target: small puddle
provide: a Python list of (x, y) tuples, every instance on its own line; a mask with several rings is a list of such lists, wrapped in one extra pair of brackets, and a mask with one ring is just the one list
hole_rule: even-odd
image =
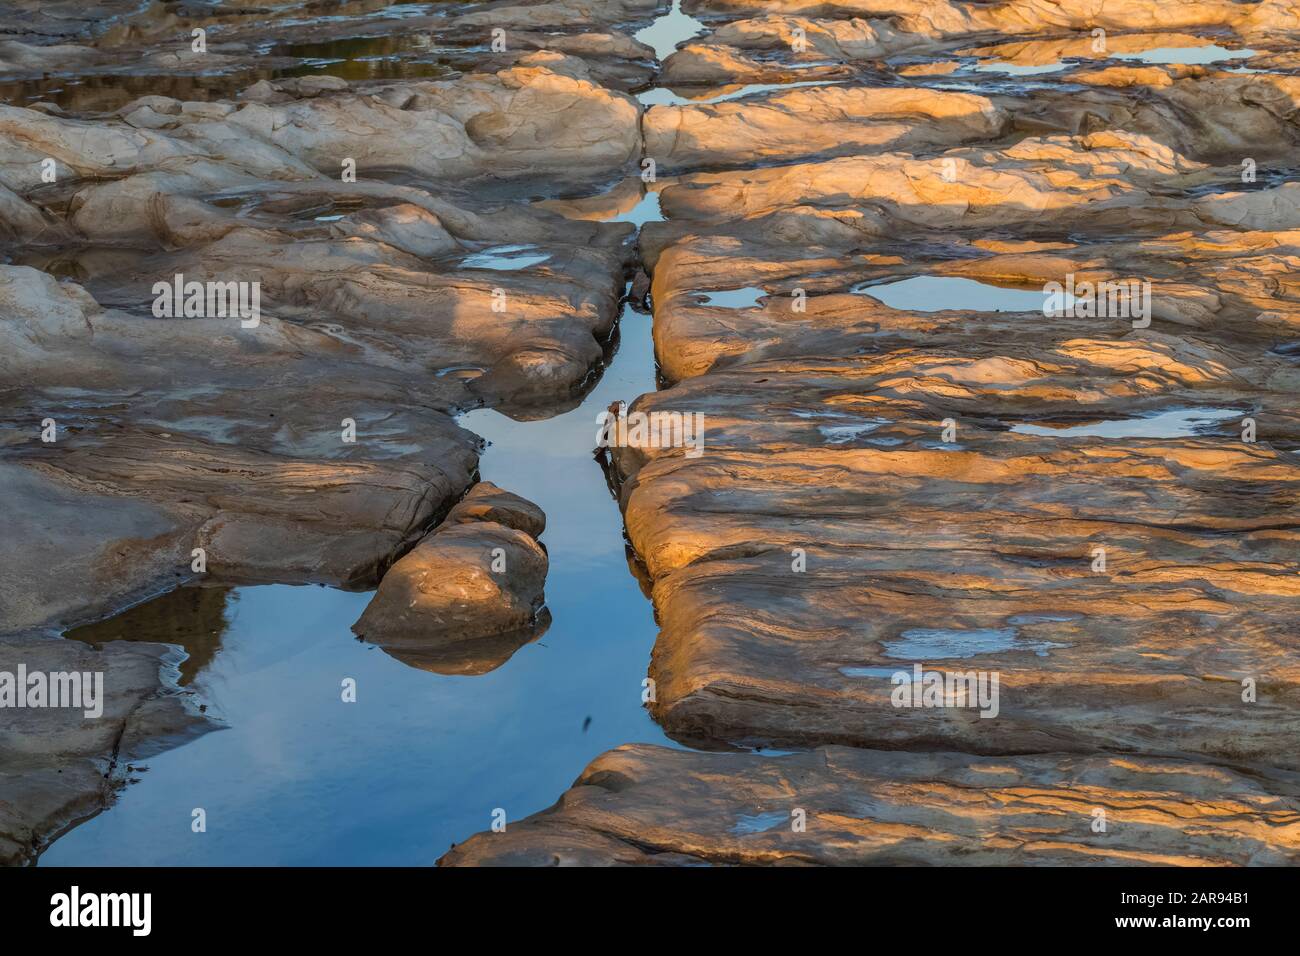
[(647, 190), (635, 206), (629, 212), (618, 214), (609, 221), (633, 223), (638, 229), (648, 222), (655, 221), (663, 221), (664, 217), (661, 208), (659, 190)]
[(273, 78), (282, 78), (327, 75), (335, 76), (349, 81), (440, 78), (456, 71), (453, 62), (466, 54), (464, 50), (439, 47), (429, 34), (416, 33), (365, 37), (352, 37), (313, 43), (275, 43), (266, 45), (258, 51), (260, 55), (296, 59), (298, 63), (275, 71)]
[(1076, 64), (1059, 61), (1041, 65), (1021, 65), (1004, 61), (982, 61), (974, 67), (974, 72), (997, 73), (1013, 76), (1029, 76), (1045, 74), (1062, 71)]
[[(1230, 50), (1214, 44), (1192, 47), (1159, 47), (1137, 52), (1101, 54), (1091, 57), (1069, 57), (1043, 64), (1019, 64), (1005, 60), (983, 59), (973, 67), (973, 72), (1002, 74), (1012, 76), (1032, 76), (1060, 72), (1083, 64), (1094, 63), (1103, 63), (1107, 60), (1134, 61), (1153, 65), (1172, 64), (1194, 65), (1244, 59), (1254, 56), (1258, 52), (1252, 49)], [(1238, 67), (1235, 72), (1260, 72)]]
[[(883, 425), (890, 424), (891, 420), (886, 418), (861, 419), (856, 416), (841, 412), (823, 411), (796, 410), (791, 413), (797, 418), (819, 420), (830, 420), (839, 423), (818, 425), (817, 428), (826, 445), (839, 445), (853, 443), (863, 438), (868, 444), (883, 447), (892, 447), (904, 444), (904, 439), (888, 437), (866, 437)], [(957, 446), (944, 445), (939, 447), (950, 449)]]
[(1013, 616), (1007, 619), (1009, 624), (1020, 626), (1024, 626), (1043, 623), (1063, 623), (1081, 619), (1083, 615), (1076, 613), (1033, 613)]
[(1186, 408), (1172, 410), (1147, 416), (1123, 419), (1112, 419), (1073, 425), (1062, 423), (1057, 425), (1020, 423), (1012, 426), (1010, 430), (1015, 433), (1049, 437), (1159, 438), (1194, 437), (1212, 428), (1218, 423), (1246, 415), (1242, 410), (1227, 408)]
[(675, 106), (692, 106), (707, 105), (738, 100), (746, 97), (801, 88), (838, 86), (844, 81), (822, 80), (812, 80), (773, 84), (753, 84), (736, 87), (723, 87), (724, 92), (691, 97), (677, 93), (666, 87), (657, 87), (645, 92), (637, 97), (646, 106), (664, 105)]
[(701, 304), (706, 306), (733, 309), (750, 308), (758, 306), (760, 299), (770, 294), (758, 287), (745, 287), (731, 290), (721, 290), (699, 293)]
[(677, 50), (679, 45), (707, 31), (705, 23), (681, 11), (681, 0), (673, 0), (670, 12), (636, 33), (635, 39), (653, 48), (656, 56), (661, 62)]
[(860, 423), (840, 425), (819, 425), (818, 430), (825, 440), (825, 444), (846, 444), (872, 432), (889, 421), (886, 419), (878, 419)]
[[(896, 281), (873, 284), (865, 283), (852, 287), (851, 292), (868, 296), (893, 309), (924, 312), (959, 310), (991, 312), (1042, 312), (1049, 296), (1042, 291), (998, 286), (961, 277), (922, 275)], [(1067, 309), (1075, 302), (1072, 295), (1063, 292), (1063, 309)]]
[[(1257, 169), (1255, 181), (1243, 183), (1237, 176), (1225, 182), (1213, 182), (1187, 188), (1185, 192), (1189, 198), (1197, 198), (1207, 196), (1221, 196), (1227, 194), (1269, 190), (1297, 181), (1300, 176), (1300, 167), (1280, 165)], [(1266, 71), (1249, 71), (1253, 72), (1268, 72)]]
[(1183, 65), (1199, 65), (1239, 59), (1246, 59), (1255, 55), (1257, 51), (1252, 49), (1230, 50), (1216, 44), (1210, 44), (1205, 46), (1189, 47), (1159, 47), (1140, 52), (1113, 54), (1111, 58), (1119, 60), (1136, 61), (1156, 65), (1172, 64)]
[(910, 682), (911, 676), (909, 672), (900, 670), (896, 668), (876, 667), (863, 667), (848, 666), (839, 668), (839, 672), (845, 676), (856, 678), (866, 678), (864, 677), (891, 679), (897, 674), (906, 674), (906, 680), (901, 682)]
[(1007, 651), (1031, 651), (1044, 658), (1050, 649), (1063, 647), (1068, 645), (1043, 641), (1026, 641), (1018, 639), (1018, 627), (1001, 628), (965, 629), (912, 629), (901, 632), (901, 640), (882, 642), (886, 656), (901, 660), (926, 661), (938, 659), (969, 658), (979, 655)]
[(740, 814), (730, 831), (734, 834), (741, 835), (757, 834), (770, 831), (791, 820), (790, 812), (786, 811), (773, 811), (750, 815)]
[(460, 267), (468, 269), (479, 269), (499, 271), (513, 271), (523, 269), (546, 262), (552, 257), (549, 253), (539, 253), (532, 251), (538, 249), (534, 244), (500, 246), (470, 255), (461, 260)]

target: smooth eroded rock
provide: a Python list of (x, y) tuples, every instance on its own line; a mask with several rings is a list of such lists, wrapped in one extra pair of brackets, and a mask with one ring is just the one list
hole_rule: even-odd
[(388, 570), (353, 632), (409, 664), (442, 673), (481, 673), (498, 667), (521, 645), (537, 638), (546, 626), (541, 616), (547, 563), (546, 551), (536, 539), (545, 527), (545, 517), (537, 506), (486, 481), (475, 485), (442, 523)]
[[(643, 745), (627, 745), (597, 757), (553, 807), (507, 826), (504, 832), (477, 834), (440, 858), (439, 866), (878, 865), (1155, 865), (1294, 865), (1300, 857), (1300, 807), (1294, 782), (1282, 776), (1258, 776), (1192, 762), (1146, 758), (1045, 756), (980, 758), (958, 753), (901, 753), (833, 747), (775, 758), (751, 755), (690, 753)], [(1093, 831), (1099, 810), (1105, 816), (1105, 832)]]

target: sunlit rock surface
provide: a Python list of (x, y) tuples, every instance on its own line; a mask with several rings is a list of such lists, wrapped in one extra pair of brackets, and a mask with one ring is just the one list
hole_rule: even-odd
[[(658, 195), (666, 218), (641, 232), (663, 388), (634, 402), (632, 413), (703, 422), (704, 454), (634, 435), (610, 453), (630, 540), (651, 579), (661, 632), (652, 661), (650, 711), (679, 742), (702, 747), (823, 748), (774, 760), (624, 748), (599, 758), (555, 808), (456, 848), (443, 863), (1261, 863), (1294, 861), (1294, 739), (1300, 714), (1300, 556), (1295, 274), (1297, 215), (1290, 182), (1296, 84), (1285, 59), (1300, 22), (1291, 3), (953, 4), (708, 2), (684, 3), (708, 28), (668, 58), (662, 78), (679, 96), (646, 114), (647, 153), (678, 173)], [(997, 714), (966, 705), (898, 706), (917, 666), (927, 673), (998, 675)], [(1208, 794), (1244, 768), (1271, 780), (1262, 805), (1288, 807), (1280, 817), (1245, 811), (1271, 848), (1259, 856)], [(1088, 829), (1090, 807), (1120, 804), (1152, 791), (1185, 807), (1110, 842)], [(1077, 308), (1073, 298), (1046, 315), (1044, 289), (1133, 282), (1135, 311)], [(789, 811), (823, 783), (837, 795), (840, 831), (791, 832)], [(1061, 787), (1060, 819), (1024, 817), (983, 773), (1002, 775), (1011, 788)], [(847, 793), (907, 808), (867, 814)], [(943, 793), (963, 787), (956, 818)]]
[[(1246, 775), (1232, 769), (1143, 757), (975, 757), (958, 753), (900, 753), (833, 747), (776, 758), (751, 755), (691, 753), (630, 744), (593, 760), (554, 807), (507, 825), (504, 832), (478, 834), (440, 858), (440, 866), (711, 865), (1294, 865), (1300, 857), (1300, 806), (1293, 784), (1282, 777)], [(1105, 819), (1105, 833), (1093, 830), (1097, 819)]]
[(545, 517), (537, 506), (486, 481), (475, 485), (440, 525), (390, 568), (353, 631), (362, 639), (375, 644), (409, 664), (442, 673), (484, 673), (500, 665), (522, 644), (539, 636), (546, 625), (541, 617), (548, 558), (538, 539), (545, 527)]
[[(1294, 655), (1300, 575), (1293, 518), (1300, 512), (1295, 362), (1277, 344), (1294, 338), (1293, 308), (1272, 277), (1293, 269), (1295, 218), (1288, 186), (1237, 193), (1240, 170), (1184, 155), (1176, 146), (1201, 128), (1168, 135), (1144, 122), (1137, 129), (1028, 137), (1009, 145), (954, 148), (924, 155), (864, 149), (852, 157), (683, 176), (660, 194), (669, 222), (649, 226), (642, 240), (655, 306), (656, 351), (669, 388), (633, 404), (641, 414), (703, 417), (707, 450), (701, 457), (634, 439), (614, 451), (629, 537), (650, 573), (663, 630), (649, 671), (658, 692), (650, 710), (676, 738), (693, 744), (950, 748), (985, 754), (1066, 751), (1164, 753), (1299, 769), (1287, 741), (1297, 730), (1300, 678)], [(892, 675), (917, 663), (942, 671), (978, 669), (1001, 675), (1002, 709), (989, 721), (972, 709), (895, 707)], [(1145, 314), (1044, 313), (1046, 286), (1073, 283), (1147, 282)], [(714, 166), (735, 164), (724, 145)]]
[(754, 102), (747, 99), (707, 105), (660, 106), (650, 109), (645, 120), (646, 152), (666, 169), (790, 160), (812, 154), (852, 153), (871, 148), (915, 148), (947, 145), (970, 140), (996, 138), (1007, 122), (1007, 116), (984, 97), (939, 91), (828, 86), (775, 92)]
[[(663, 630), (650, 671), (659, 688), (653, 712), (675, 736), (697, 743), (951, 747), (982, 753), (1081, 750), (1188, 753), (1297, 769), (1290, 747), (1300, 695), (1293, 642), (1300, 577), (1293, 517), (1300, 512), (1295, 363), (1272, 348), (1294, 325), (1262, 276), (1289, 258), (1289, 236), (1204, 231), (1205, 244), (1160, 234), (1168, 218), (1145, 225), (1157, 238), (1115, 242), (1076, 195), (1058, 199), (1071, 241), (1017, 245), (976, 231), (939, 235), (934, 228), (970, 229), (973, 203), (945, 223), (942, 178), (934, 184), (937, 203), (904, 205), (870, 252), (833, 233), (816, 246), (773, 235), (772, 217), (812, 218), (808, 194), (767, 185), (805, 182), (829, 198), (833, 181), (774, 170), (703, 178), (667, 188), (663, 205), (687, 212), (688, 222), (664, 227), (653, 268), (657, 350), (667, 379), (681, 383), (633, 405), (639, 412), (704, 415), (707, 454), (632, 444), (616, 451), (629, 536), (652, 576)], [(1005, 311), (962, 310), (961, 292), (932, 312), (889, 307), (875, 298), (906, 278), (1038, 288), (1067, 276), (1094, 282), (1136, 275), (1151, 282), (1149, 317), (1048, 316), (1019, 300)], [(898, 710), (890, 701), (892, 670), (917, 658), (939, 668), (980, 668), (1001, 673), (1004, 706), (996, 721), (943, 708)], [(989, 197), (988, 216), (1043, 232), (1039, 212), (1056, 205), (1053, 178), (1073, 176), (1058, 163), (1034, 212)], [(1249, 216), (1238, 200), (1168, 202), (1168, 212), (1192, 222)], [(1099, 205), (1149, 217), (1149, 206), (1127, 204), (1143, 179), (1136, 162)], [(852, 202), (878, 211), (893, 181), (885, 171), (880, 188), (860, 179)], [(718, 287), (753, 287), (752, 305), (710, 307), (708, 295)], [(910, 636), (944, 634), (948, 649), (908, 652)], [(1177, 156), (1164, 155), (1161, 169), (1200, 174)], [(726, 237), (701, 234), (704, 220), (723, 221)], [(1260, 203), (1261, 216), (1286, 217), (1286, 205)], [(1142, 428), (1184, 413), (1186, 425)], [(1245, 702), (1245, 681), (1263, 692)]]

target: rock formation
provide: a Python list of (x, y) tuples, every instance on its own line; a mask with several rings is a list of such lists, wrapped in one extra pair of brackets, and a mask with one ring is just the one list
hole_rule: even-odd
[[(1300, 677), (1296, 655), (1300, 598), (1296, 314), (1288, 284), (1297, 260), (1293, 185), (1257, 175), (1292, 149), (1295, 77), (1234, 68), (1239, 64), (1124, 63), (1155, 48), (1205, 47), (1210, 28), (1231, 28), (1242, 57), (1279, 55), (1300, 25), (1290, 4), (1057, 5), (1051, 12), (1027, 5), (709, 2), (684, 5), (712, 28), (667, 59), (664, 77), (687, 102), (648, 111), (647, 152), (681, 173), (659, 195), (666, 222), (648, 224), (640, 240), (654, 305), (656, 354), (666, 387), (633, 403), (633, 414), (705, 422), (704, 455), (634, 435), (610, 452), (630, 540), (650, 576), (661, 630), (652, 661), (653, 715), (677, 741), (710, 750), (779, 746), (802, 752), (778, 758), (622, 748), (595, 760), (554, 808), (456, 847), (442, 864), (1293, 863)], [(1254, 784), (1208, 792), (1243, 771), (1272, 781), (1248, 818), (1271, 847), (1262, 853), (1215, 808)], [(693, 89), (750, 83), (789, 87), (694, 105)], [(965, 690), (996, 676), (997, 704), (980, 709)], [(1088, 828), (1094, 807), (1130, 821), (1101, 835)], [(983, 70), (1004, 62), (1052, 69), (1011, 79)], [(841, 68), (858, 63), (868, 79), (845, 85)], [(791, 826), (791, 809), (807, 811), (807, 831)], [(1085, 45), (1096, 26), (1104, 48)]]
[[(57, 634), (182, 584), (313, 583), (378, 591), (354, 630), (401, 661), (446, 675), (490, 672), (546, 627), (541, 509), (477, 478), (481, 442), (455, 420), (469, 408), (495, 408), (522, 423), (572, 409), (605, 368), (624, 297), (651, 302), (659, 385), (629, 408), (644, 420), (704, 423), (694, 446), (633, 429), (602, 454), (662, 629), (650, 665), (649, 713), (690, 752), (630, 745), (597, 758), (555, 808), (455, 847), (443, 864), (1295, 863), (1300, 733), (1300, 304), (1300, 187), (1290, 181), (1300, 132), (1300, 6), (1293, 0), (998, 0), (545, 0), (408, 10), (363, 0), (326, 19), (281, 2), (211, 9), (18, 1), (0, 19), (0, 483), (10, 504), (0, 580), (0, 667), (102, 670), (109, 685), (104, 720), (34, 709), (0, 732), (0, 860), (28, 861), (54, 832), (108, 805), (128, 759), (203, 729), (174, 681), (175, 651), (150, 641), (92, 646)], [(776, 746), (798, 751), (778, 758), (731, 751)]]
[(537, 637), (547, 565), (547, 554), (538, 541), (546, 522), (539, 507), (486, 481), (475, 485), (442, 523), (388, 570), (370, 604), (352, 629), (358, 636), (410, 664), (442, 673), (482, 673), (502, 664), (519, 645)]

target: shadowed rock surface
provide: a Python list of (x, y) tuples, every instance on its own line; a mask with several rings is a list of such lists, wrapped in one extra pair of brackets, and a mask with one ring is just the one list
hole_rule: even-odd
[[(75, 582), (58, 601), (21, 575), (0, 590), (0, 629), (71, 623), (93, 617), (187, 573), (193, 548), (208, 550), (209, 571), (227, 581), (302, 581), (367, 586), (463, 493), (475, 468), (476, 444), (449, 416), (483, 402), (532, 416), (572, 401), (598, 363), (614, 325), (629, 251), (626, 225), (577, 222), (450, 184), (469, 177), (615, 176), (640, 154), (637, 103), (581, 77), (583, 62), (542, 58), (546, 63), (440, 83), (400, 82), (352, 95), (345, 81), (284, 83), (271, 103), (188, 103), (152, 95), (91, 121), (1, 106), (0, 227), (23, 239), (25, 265), (0, 266), (0, 309), (17, 320), (5, 325), (4, 462), (24, 498), (24, 534)], [(235, 317), (155, 317), (156, 282), (256, 283), (263, 314), (252, 326)], [(107, 495), (127, 499), (111, 517), (73, 518)], [(355, 164), (356, 183), (339, 179), (344, 160)], [(55, 422), (56, 441), (40, 440), (46, 420)], [(52, 160), (56, 182), (43, 181), (44, 161)], [(36, 501), (51, 480), (57, 493)]]
[(94, 680), (93, 675), (102, 675), (102, 696), (92, 695), (96, 704), (88, 718), (85, 707), (16, 708), (7, 702), (0, 726), (0, 866), (31, 862), (50, 835), (99, 811), (130, 778), (131, 764), (212, 728), (211, 722), (199, 716), (187, 697), (176, 690), (177, 664), (183, 655), (163, 644), (116, 642), (97, 650), (82, 642), (31, 635), (0, 636), (0, 673), (14, 679), (22, 666), (28, 674), (78, 674)]
[[(546, 416), (575, 405), (604, 360), (632, 256), (629, 225), (571, 220), (527, 202), (624, 177), (641, 157), (640, 105), (624, 92), (649, 80), (654, 52), (629, 37), (666, 3), (493, 5), (493, 9), (431, 4), (418, 17), (384, 2), (338, 3), (323, 20), (294, 3), (248, 5), (18, 4), (0, 14), (0, 368), (0, 480), (13, 514), (0, 548), (0, 636), (31, 643), (33, 660), (81, 646), (53, 636), (183, 584), (315, 583), (367, 589), (441, 521), (474, 482), (481, 442), (454, 422), (461, 410), (488, 405), (523, 419)], [(15, 762), (0, 794), (6, 804), (6, 862), (112, 801), (113, 738), (86, 732), (82, 750), (48, 749), (48, 767)], [(442, 667), (469, 674), (495, 666), (546, 625), (539, 611), (546, 556), (528, 532), (479, 520), (474, 531), (453, 521), (444, 537), (469, 542), (491, 525), (520, 564), (527, 635), (504, 630), (522, 611), (510, 604), (465, 661), (445, 650)], [(156, 284), (183, 281), (258, 286), (260, 316), (156, 311)], [(109, 691), (124, 701), (161, 692), (134, 672), (125, 686), (109, 670)], [(114, 658), (181, 653), (142, 643), (109, 645)], [(30, 712), (32, 740), (62, 730)], [(496, 26), (506, 29), (504, 54), (483, 55)], [(140, 723), (139, 734), (172, 741), (172, 727)], [(207, 30), (207, 51), (192, 49), (191, 28)]]

